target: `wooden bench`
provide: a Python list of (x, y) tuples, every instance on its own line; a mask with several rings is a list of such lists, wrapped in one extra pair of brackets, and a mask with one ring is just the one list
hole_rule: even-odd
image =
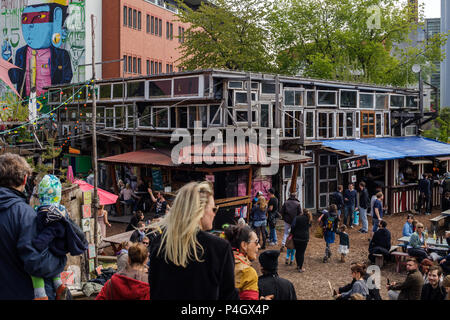
[(390, 254), (395, 257), (396, 265), (396, 272), (399, 273), (400, 273), (401, 269), (402, 266), (406, 266), (406, 264), (405, 260), (409, 257), (410, 257), (408, 253), (397, 251), (395, 251)]
[(438, 232), (439, 222), (449, 216), (441, 215), (434, 218), (429, 219), (429, 220), (431, 223), (431, 232)]

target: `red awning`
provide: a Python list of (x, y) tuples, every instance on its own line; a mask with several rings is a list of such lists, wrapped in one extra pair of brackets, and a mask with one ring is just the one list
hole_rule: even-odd
[(177, 165), (173, 163), (171, 159), (171, 151), (166, 149), (145, 149), (143, 150), (135, 151), (112, 156), (99, 159), (98, 161), (101, 162), (113, 164), (145, 165), (153, 166), (173, 167)]
[(269, 164), (267, 153), (262, 147), (251, 143), (246, 143), (244, 144), (239, 144), (235, 145), (231, 148), (224, 144), (208, 144), (187, 146), (181, 149), (178, 161), (179, 164), (221, 164), (255, 164), (264, 165)]

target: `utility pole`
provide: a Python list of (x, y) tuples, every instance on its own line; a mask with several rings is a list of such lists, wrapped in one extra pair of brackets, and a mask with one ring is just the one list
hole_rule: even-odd
[(95, 43), (94, 20), (94, 16), (95, 15), (91, 14), (92, 42), (92, 79), (91, 84), (93, 88), (92, 103), (92, 159), (94, 175), (94, 192), (92, 202), (92, 208), (94, 212), (94, 242), (96, 250), (96, 254), (94, 260), (95, 269), (98, 265), (98, 256), (97, 258), (98, 250), (98, 226), (97, 222), (98, 212), (98, 174), (97, 151), (97, 145), (96, 122), (96, 101), (95, 80), (96, 76), (95, 69)]

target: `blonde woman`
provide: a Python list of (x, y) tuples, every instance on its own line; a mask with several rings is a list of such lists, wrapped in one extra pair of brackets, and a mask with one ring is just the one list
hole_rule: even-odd
[[(262, 196), (260, 196), (254, 207), (252, 209), (251, 214), (253, 218), (253, 225), (255, 229), (258, 238), (261, 244), (261, 249), (265, 249), (266, 241), (266, 234), (265, 230), (267, 223), (267, 203), (266, 199)], [(262, 240), (260, 236), (260, 235), (262, 235)]]
[(208, 182), (192, 182), (179, 189), (170, 211), (159, 221), (151, 227), (157, 230), (161, 229), (162, 233), (157, 235), (151, 243), (150, 254), (150, 270), (149, 274), (150, 294), (152, 300), (231, 300), (238, 299), (238, 293), (234, 286), (234, 261), (230, 244), (225, 240), (206, 232), (212, 229), (213, 222), (217, 209), (214, 202), (212, 185)]

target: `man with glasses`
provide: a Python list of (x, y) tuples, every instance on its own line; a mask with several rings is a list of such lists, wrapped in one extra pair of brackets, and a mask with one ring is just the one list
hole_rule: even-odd
[[(408, 258), (406, 265), (407, 272), (407, 276), (404, 282), (397, 284), (396, 282), (386, 285), (388, 291), (388, 295), (390, 300), (420, 300), (423, 284), (423, 279), (422, 275), (418, 269), (418, 261), (414, 258)], [(401, 292), (396, 292), (399, 290)]]

